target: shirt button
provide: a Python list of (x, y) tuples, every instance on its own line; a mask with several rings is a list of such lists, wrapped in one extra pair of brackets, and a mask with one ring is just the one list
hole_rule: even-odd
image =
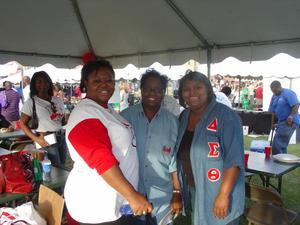
[(145, 165), (145, 167), (148, 167), (148, 165)]

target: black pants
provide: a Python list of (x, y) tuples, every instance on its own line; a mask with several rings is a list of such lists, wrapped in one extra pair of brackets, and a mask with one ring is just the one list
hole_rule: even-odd
[(80, 223), (80, 225), (134, 225), (134, 220), (132, 216), (122, 216), (122, 217), (115, 221), (100, 223), (96, 224)]

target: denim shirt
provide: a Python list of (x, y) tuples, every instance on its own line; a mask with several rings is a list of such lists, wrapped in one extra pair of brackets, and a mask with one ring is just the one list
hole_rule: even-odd
[[(202, 118), (196, 126), (190, 152), (191, 165), (194, 177), (195, 185), (194, 225), (217, 225), (226, 224), (243, 214), (244, 208), (245, 193), (244, 172), (244, 162), (243, 135), (241, 122), (239, 117), (235, 112), (225, 105), (216, 102), (215, 98), (213, 98)], [(214, 202), (219, 192), (225, 170), (235, 166), (239, 167), (240, 171), (236, 183), (231, 192), (230, 197), (230, 203), (228, 216), (223, 220), (216, 219), (213, 214), (213, 210)], [(190, 109), (186, 109), (181, 116), (179, 127), (178, 141), (176, 146), (177, 152), (187, 126)], [(182, 169), (181, 163), (178, 159), (178, 169), (180, 176), (180, 180), (181, 184), (184, 189), (184, 204), (186, 207), (187, 195), (187, 187)]]
[(176, 159), (176, 155), (174, 149), (176, 143), (178, 127), (178, 122), (176, 117), (164, 108), (162, 106), (150, 122), (147, 120), (141, 103), (128, 108), (121, 112), (121, 114), (134, 128), (136, 137), (137, 151), (139, 159), (139, 180), (138, 191), (147, 197), (149, 201), (153, 204), (152, 216), (156, 217), (158, 223), (164, 215), (164, 214), (168, 212), (173, 190), (172, 179), (170, 173), (171, 173), (177, 170)]

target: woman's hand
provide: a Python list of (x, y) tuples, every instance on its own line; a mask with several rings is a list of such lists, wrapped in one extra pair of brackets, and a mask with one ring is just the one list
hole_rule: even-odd
[(175, 215), (179, 215), (181, 212), (183, 206), (182, 203), (181, 193), (179, 192), (180, 193), (175, 192), (177, 193), (173, 193), (172, 200), (171, 198), (170, 206), (172, 210)]
[(152, 206), (147, 200), (144, 196), (137, 192), (135, 192), (127, 199), (129, 203), (134, 214), (135, 215), (145, 215), (152, 212)]
[(223, 219), (228, 215), (229, 201), (229, 196), (222, 194), (219, 193), (215, 200), (214, 205), (214, 210), (213, 208), (214, 216), (219, 219)]
[(46, 147), (50, 145), (49, 144), (44, 138), (44, 135), (40, 134), (42, 135), (36, 136), (37, 137), (33, 140), (36, 142), (42, 147)]

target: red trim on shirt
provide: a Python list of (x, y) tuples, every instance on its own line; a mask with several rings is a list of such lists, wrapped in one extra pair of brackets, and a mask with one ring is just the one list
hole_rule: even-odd
[(118, 164), (118, 162), (112, 152), (112, 147), (108, 133), (106, 128), (99, 119), (86, 119), (77, 124), (70, 132), (68, 138), (75, 150), (83, 159), (87, 163), (90, 168), (97, 170), (100, 175), (102, 174), (112, 167)]

